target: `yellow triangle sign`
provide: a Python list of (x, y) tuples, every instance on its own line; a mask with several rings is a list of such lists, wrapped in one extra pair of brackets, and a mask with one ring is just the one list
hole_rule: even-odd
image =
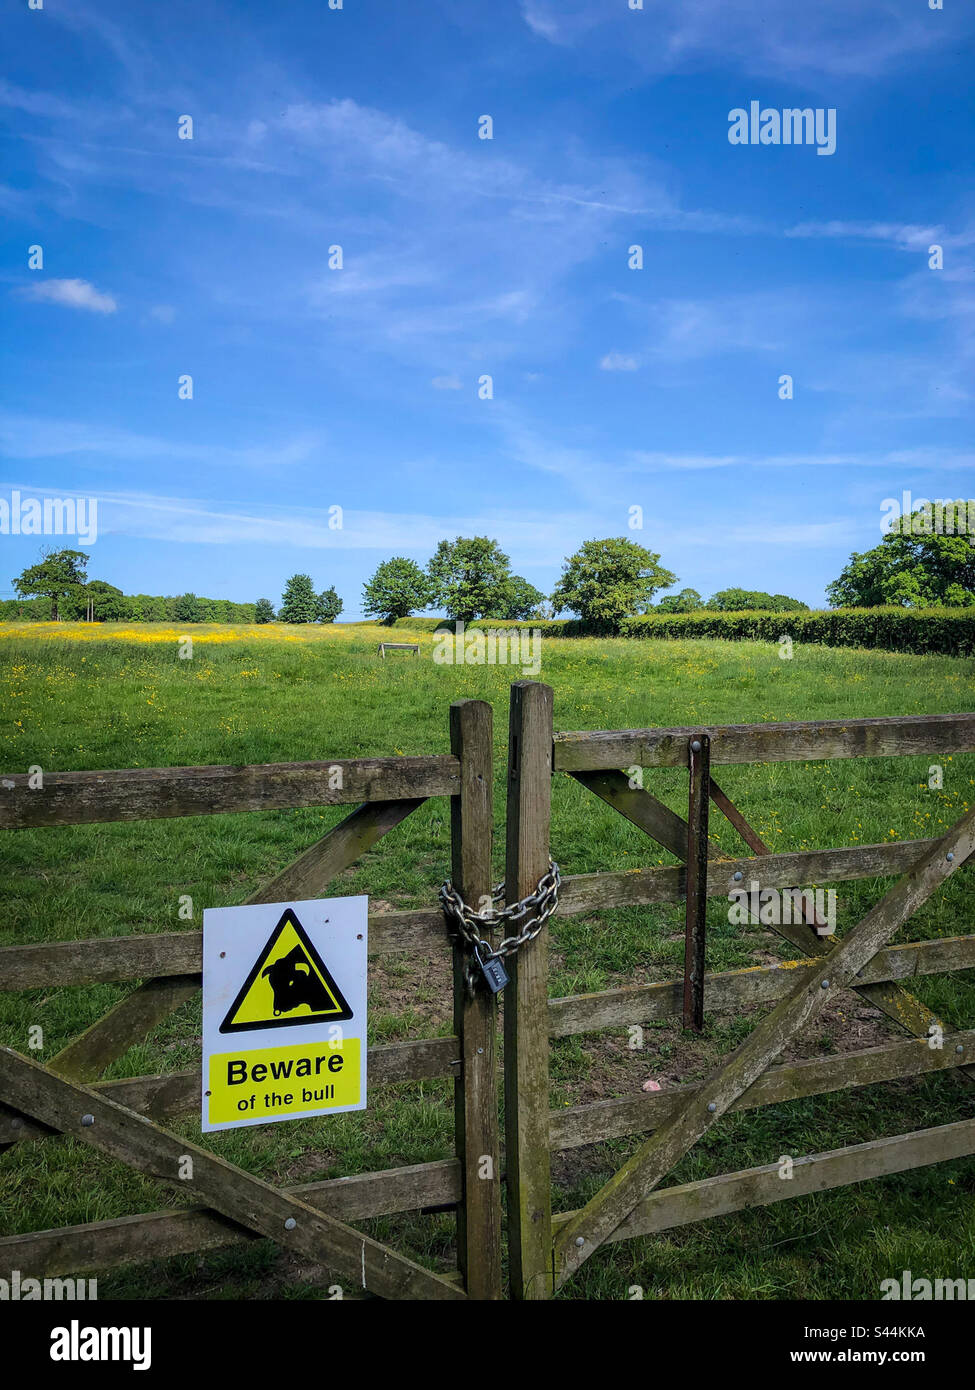
[(353, 1013), (335, 981), (293, 911), (287, 908), (257, 959), (219, 1029), (223, 1033), (347, 1020), (353, 1018)]

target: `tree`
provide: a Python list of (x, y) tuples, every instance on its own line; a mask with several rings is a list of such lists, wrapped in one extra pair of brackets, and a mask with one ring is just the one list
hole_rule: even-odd
[(656, 611), (680, 614), (687, 613), (703, 609), (704, 605), (703, 599), (699, 592), (692, 588), (684, 588), (678, 594), (663, 597), (656, 606)]
[(187, 592), (177, 597), (174, 608), (174, 620), (183, 623), (194, 623), (202, 620), (201, 602), (193, 592)]
[(800, 601), (781, 594), (771, 595), (762, 591), (749, 591), (734, 587), (719, 592), (713, 595), (706, 606), (710, 609), (727, 612), (754, 611), (773, 611), (777, 612), (798, 611), (808, 611), (808, 606)]
[(67, 549), (44, 554), (39, 563), (24, 570), (22, 574), (12, 582), (20, 597), (46, 596), (51, 602), (51, 616), (54, 621), (60, 620), (60, 604), (77, 597), (86, 580), (86, 568), (90, 558), (88, 554), (77, 550)]
[(267, 598), (260, 598), (255, 605), (255, 623), (262, 624), (273, 623), (275, 620), (275, 615), (272, 603)]
[(654, 593), (677, 582), (677, 577), (659, 565), (660, 556), (624, 537), (586, 541), (579, 550), (565, 562), (560, 580), (552, 596), (556, 611), (568, 610), (577, 614), (586, 622), (617, 631), (626, 617), (647, 611)]
[(316, 600), (315, 615), (316, 620), (326, 624), (334, 622), (343, 609), (343, 604), (334, 587), (330, 587), (317, 596)]
[(365, 614), (377, 617), (385, 624), (390, 625), (397, 619), (410, 616), (415, 610), (427, 607), (430, 601), (431, 586), (429, 578), (413, 560), (399, 555), (381, 563), (363, 589), (362, 609)]
[(303, 623), (316, 621), (318, 601), (313, 588), (311, 577), (306, 574), (295, 574), (287, 581), (279, 612), (279, 620), (286, 623)]
[[(851, 606), (870, 607), (890, 604), (905, 607), (970, 607), (975, 605), (975, 546), (962, 519), (963, 504), (959, 503), (957, 509), (962, 534), (939, 534), (930, 528), (931, 518), (923, 508), (901, 519), (899, 527), (888, 532), (877, 547), (862, 553), (854, 552), (838, 578), (827, 586), (827, 596), (832, 607)], [(975, 514), (975, 503), (968, 502), (969, 515)], [(946, 522), (949, 509), (945, 508)]]
[(497, 542), (486, 537), (457, 538), (452, 542), (442, 539), (428, 567), (431, 590), (430, 604), (444, 608), (450, 618), (468, 622), (479, 617), (494, 616), (504, 603), (506, 586), (510, 578), (509, 557), (501, 551)]
[(83, 589), (86, 606), (94, 621), (124, 621), (129, 619), (130, 611), (130, 604), (120, 589), (100, 580), (92, 580)]
[(525, 620), (540, 616), (540, 608), (545, 600), (545, 595), (521, 576), (511, 575), (505, 584), (499, 606), (492, 616), (508, 620)]

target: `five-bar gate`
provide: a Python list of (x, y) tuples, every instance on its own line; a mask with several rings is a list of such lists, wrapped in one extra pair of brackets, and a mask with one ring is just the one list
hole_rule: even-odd
[[(527, 680), (511, 687), (505, 889), (509, 904), (530, 895), (549, 866), (552, 776), (565, 772), (682, 860), (683, 865), (563, 877), (558, 916), (639, 904), (685, 903), (686, 946), (684, 979), (550, 1000), (545, 930), (512, 958), (504, 1003), (505, 1153), (501, 1164), (496, 1079), (497, 1001), (484, 990), (468, 993), (463, 952), (454, 941), (454, 1035), (369, 1048), (370, 1083), (454, 1075), (455, 1158), (280, 1190), (164, 1128), (164, 1120), (192, 1111), (199, 1100), (199, 1069), (105, 1082), (106, 1069), (200, 988), (202, 937), (198, 930), (8, 946), (0, 950), (0, 989), (22, 990), (135, 979), (143, 983), (44, 1066), (10, 1048), (0, 1048), (0, 1148), (65, 1132), (197, 1199), (195, 1205), (0, 1239), (0, 1262), (36, 1278), (162, 1258), (264, 1236), (334, 1271), (353, 1285), (390, 1298), (501, 1298), (502, 1170), (506, 1181), (510, 1292), (517, 1299), (549, 1298), (601, 1244), (974, 1153), (975, 1118), (795, 1160), (792, 1182), (781, 1182), (776, 1164), (659, 1190), (664, 1177), (725, 1112), (951, 1068), (968, 1083), (975, 1080), (975, 1029), (951, 1033), (901, 982), (913, 976), (975, 967), (975, 935), (890, 946), (894, 933), (974, 851), (975, 809), (939, 839), (773, 854), (711, 775), (720, 765), (973, 751), (975, 715), (553, 734), (553, 691)], [(248, 900), (255, 903), (311, 897), (431, 796), (451, 799), (451, 881), (470, 906), (491, 901), (492, 711), (484, 701), (460, 701), (450, 708), (450, 755), (311, 763), (48, 774), (36, 792), (25, 777), (10, 778), (0, 800), (0, 829), (341, 804), (358, 808)], [(676, 1016), (698, 1029), (705, 1011), (735, 1011), (759, 1003), (774, 1007), (705, 1081), (549, 1113), (548, 1038)], [(775, 966), (706, 974), (705, 901), (749, 880), (774, 889), (900, 874), (897, 883), (839, 940), (822, 935), (815, 916), (772, 927), (802, 955)], [(819, 1009), (848, 986), (904, 1028), (905, 1041), (776, 1067), (775, 1059)], [(459, 1273), (439, 1275), (346, 1224), (373, 1216), (446, 1205), (456, 1206)], [(634, 1133), (650, 1137), (581, 1211), (552, 1215), (549, 1152)], [(372, 954), (432, 945), (451, 950), (440, 909), (370, 914), (369, 943)], [(680, 817), (624, 771), (688, 768), (688, 816)], [(736, 859), (710, 857), (707, 820), (713, 806), (726, 816), (753, 853)]]

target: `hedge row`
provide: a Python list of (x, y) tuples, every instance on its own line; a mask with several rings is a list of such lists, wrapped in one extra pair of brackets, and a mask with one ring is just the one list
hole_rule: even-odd
[(932, 653), (956, 656), (975, 654), (975, 609), (943, 609), (909, 610), (896, 607), (784, 613), (753, 612), (723, 613), (707, 611), (681, 615), (649, 615), (628, 619), (622, 635), (644, 638), (715, 638), (777, 642), (784, 635), (795, 641), (838, 647), (845, 646), (914, 653)]
[[(754, 640), (776, 644), (785, 635), (795, 641), (838, 647), (846, 646), (911, 653), (975, 656), (975, 608), (910, 610), (894, 607), (777, 613), (758, 611), (729, 613), (707, 610), (686, 614), (650, 614), (627, 619), (619, 635), (632, 638)], [(606, 635), (576, 620), (533, 620), (517, 623), (499, 619), (479, 619), (466, 627), (527, 627), (540, 629), (545, 636), (566, 637)], [(401, 619), (396, 625), (428, 631), (453, 627), (453, 623), (437, 618)]]
[[(181, 606), (180, 596), (122, 595), (109, 594), (95, 596), (95, 615), (97, 621), (130, 622), (190, 622), (250, 624), (255, 621), (255, 603), (235, 603), (226, 599), (197, 598), (194, 617), (187, 617)], [(49, 598), (37, 598), (0, 600), (0, 622), (46, 622), (51, 620), (52, 605)], [(84, 620), (87, 610), (87, 599), (83, 594), (76, 602), (64, 598), (59, 605), (61, 620)]]

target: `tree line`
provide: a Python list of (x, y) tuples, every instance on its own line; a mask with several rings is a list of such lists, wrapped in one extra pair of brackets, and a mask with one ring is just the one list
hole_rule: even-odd
[[(68, 549), (45, 554), (37, 564), (27, 568), (12, 582), (20, 598), (0, 601), (0, 619), (25, 618), (41, 621), (79, 620), (112, 622), (229, 623), (274, 622), (276, 612), (268, 599), (244, 603), (199, 596), (192, 592), (166, 596), (140, 594), (129, 595), (105, 581), (86, 577), (90, 554)], [(308, 574), (296, 574), (287, 581), (277, 620), (291, 623), (334, 622), (342, 610), (342, 602), (333, 586), (317, 593)]]
[[(484, 535), (441, 540), (425, 568), (404, 555), (381, 562), (362, 590), (363, 613), (387, 625), (431, 608), (466, 623), (481, 618), (509, 621), (550, 618), (567, 612), (598, 628), (617, 631), (626, 619), (651, 613), (808, 611), (808, 605), (789, 596), (731, 587), (705, 598), (691, 587), (653, 602), (655, 595), (678, 584), (677, 576), (660, 564), (661, 556), (625, 537), (586, 541), (565, 563), (555, 590), (548, 596), (512, 570), (498, 542)], [(317, 592), (309, 574), (290, 576), (277, 610), (267, 597), (247, 604), (203, 598), (189, 592), (176, 597), (128, 596), (104, 581), (87, 579), (88, 553), (66, 549), (47, 555), (13, 581), (17, 592), (29, 605), (12, 599), (0, 603), (0, 616), (115, 621), (331, 623), (344, 609), (334, 586)], [(853, 554), (838, 578), (826, 587), (832, 608), (892, 606), (910, 608), (975, 606), (975, 537), (965, 529), (966, 504), (958, 503), (957, 527), (945, 535), (924, 524), (921, 510), (907, 516), (871, 550)], [(975, 514), (975, 502), (967, 503), (968, 515)]]

